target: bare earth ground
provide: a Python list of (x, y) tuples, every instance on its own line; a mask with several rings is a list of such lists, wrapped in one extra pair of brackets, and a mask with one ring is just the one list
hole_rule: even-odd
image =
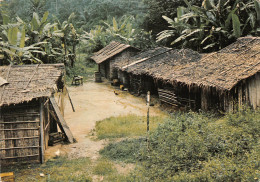
[[(65, 112), (65, 119), (78, 143), (66, 145), (59, 145), (52, 147), (48, 148), (46, 152), (46, 160), (54, 156), (55, 156), (55, 152), (60, 151), (61, 155), (65, 155), (70, 158), (89, 157), (94, 163), (99, 157), (99, 152), (109, 141), (103, 140), (93, 140), (93, 137), (90, 136), (91, 131), (95, 128), (95, 122), (114, 116), (133, 114), (140, 115), (147, 115), (147, 108), (145, 104), (145, 100), (131, 95), (127, 92), (120, 91), (116, 90), (121, 94), (117, 95), (113, 94), (115, 89), (107, 83), (95, 83), (92, 81), (88, 81), (82, 86), (74, 87), (70, 87), (69, 90), (76, 112), (73, 112), (68, 100), (66, 105)], [(157, 107), (152, 107), (150, 110), (151, 115), (157, 115), (163, 112)], [(125, 171), (123, 165), (116, 164), (117, 172), (124, 173)], [(131, 165), (126, 168), (131, 168)]]

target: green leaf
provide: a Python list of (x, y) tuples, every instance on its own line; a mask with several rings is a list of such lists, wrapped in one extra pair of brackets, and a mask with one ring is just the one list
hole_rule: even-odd
[(179, 19), (182, 18), (180, 17), (184, 15), (185, 11), (186, 8), (182, 7), (178, 7), (177, 10), (177, 18)]
[(10, 21), (10, 19), (8, 15), (4, 14), (2, 14), (3, 21), (3, 25), (7, 25)]
[(227, 18), (225, 22), (225, 28), (228, 29), (229, 28), (232, 17), (232, 16), (237, 10), (237, 8), (234, 9), (229, 13)]
[(20, 47), (21, 48), (23, 48), (25, 45), (25, 36), (26, 32), (25, 34), (25, 28), (23, 28), (21, 34)]
[(202, 5), (206, 10), (210, 10), (213, 9), (212, 2), (211, 4), (210, 0), (204, 0), (202, 4)]
[(18, 27), (12, 27), (14, 28), (10, 28), (8, 31), (8, 42), (12, 45), (16, 46), (17, 44), (18, 31)]
[(71, 14), (68, 19), (68, 22), (66, 23), (73, 23), (73, 19), (75, 18), (75, 13), (74, 12), (72, 13)]
[(259, 0), (254, 0), (255, 8), (257, 15), (257, 17), (258, 25), (260, 25), (260, 4)]
[(216, 45), (216, 44), (217, 43), (213, 43), (208, 45), (202, 48), (205, 50), (213, 47)]
[(38, 31), (38, 30), (40, 26), (40, 22), (39, 17), (37, 13), (33, 13), (33, 17), (31, 23), (32, 27), (31, 31)]
[(170, 18), (169, 18), (166, 16), (162, 16), (162, 18), (164, 18), (169, 24), (173, 24), (175, 22)]
[(113, 29), (116, 33), (118, 30), (118, 25), (116, 21), (115, 17), (113, 17)]
[(241, 35), (241, 31), (240, 24), (241, 26), (238, 16), (236, 14), (232, 14), (232, 17), (233, 29), (235, 37), (239, 38)]
[(50, 12), (46, 11), (43, 16), (41, 22), (41, 24), (45, 23), (47, 20), (49, 13)]

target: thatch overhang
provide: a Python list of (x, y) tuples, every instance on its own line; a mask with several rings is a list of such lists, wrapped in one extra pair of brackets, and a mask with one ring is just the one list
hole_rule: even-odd
[(237, 40), (236, 42), (217, 52), (209, 54), (204, 56), (200, 61), (184, 65), (175, 66), (173, 74), (167, 75), (167, 78), (172, 82), (179, 82), (183, 83), (187, 85), (196, 85), (202, 87), (213, 87), (219, 90), (226, 91), (230, 90), (241, 81), (250, 77), (260, 72), (260, 38), (256, 37), (245, 37)]
[(175, 68), (188, 64), (199, 61), (200, 60), (202, 56), (198, 53), (190, 49), (168, 49), (168, 50), (160, 54), (155, 55), (144, 61), (127, 67), (124, 70), (130, 73), (132, 73), (136, 75), (148, 75), (153, 77), (156, 79), (160, 79), (166, 81), (170, 79), (172, 74), (175, 72)]
[(94, 54), (91, 58), (92, 59), (98, 64), (99, 64), (105, 61), (122, 52), (125, 50), (130, 48), (138, 50), (138, 49), (126, 44), (123, 44), (118, 42), (112, 41), (111, 43), (102, 49), (95, 53)]
[(130, 57), (126, 59), (121, 59), (117, 61), (112, 64), (112, 67), (121, 70), (126, 70), (127, 66), (128, 67), (134, 66), (133, 65), (138, 63), (143, 62), (153, 57), (164, 53), (171, 50), (171, 48), (161, 47), (156, 47), (156, 48), (141, 52), (136, 55), (137, 56)]
[(0, 86), (0, 106), (15, 104), (23, 103), (24, 102), (28, 102), (34, 99), (45, 97), (49, 97), (58, 90), (58, 83), (60, 83), (65, 72), (64, 64), (41, 64), (39, 65), (23, 65), (1, 66), (0, 69), (0, 77), (4, 78), (8, 83), (4, 85)]

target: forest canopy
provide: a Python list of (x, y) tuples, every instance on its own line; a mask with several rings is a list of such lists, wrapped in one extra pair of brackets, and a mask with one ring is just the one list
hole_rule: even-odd
[(226, 46), (235, 41), (239, 37), (248, 35), (259, 36), (260, 30), (260, 4), (259, 0), (237, 0), (235, 1), (215, 0), (125, 0), (19, 0), (2, 0), (0, 3), (1, 14), (0, 21), (1, 41), (0, 59), (2, 59), (1, 64), (16, 64), (64, 62), (68, 66), (73, 66), (76, 59), (76, 54), (77, 46), (80, 45), (81, 49), (90, 55), (107, 45), (110, 41), (114, 40), (129, 44), (143, 50), (150, 47), (163, 45), (175, 48), (189, 48), (202, 52), (209, 52), (216, 51)]

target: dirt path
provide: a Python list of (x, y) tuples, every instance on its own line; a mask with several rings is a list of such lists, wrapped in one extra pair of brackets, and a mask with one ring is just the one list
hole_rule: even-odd
[[(55, 156), (55, 152), (60, 151), (62, 155), (66, 155), (70, 158), (88, 157), (93, 160), (96, 160), (99, 156), (98, 151), (104, 147), (107, 142), (103, 140), (101, 141), (92, 140), (89, 134), (94, 127), (96, 122), (112, 116), (127, 115), (127, 114), (146, 115), (147, 110), (145, 106), (145, 102), (144, 99), (138, 98), (133, 96), (126, 92), (122, 92), (118, 95), (114, 95), (114, 88), (109, 85), (105, 83), (101, 83), (87, 82), (82, 86), (69, 88), (70, 93), (76, 112), (73, 112), (70, 105), (68, 101), (67, 102), (65, 112), (65, 119), (71, 130), (74, 136), (78, 142), (73, 144), (67, 145), (60, 145), (53, 147), (48, 148), (46, 152), (46, 159), (50, 158)], [(160, 114), (162, 112), (156, 107), (152, 107), (150, 113), (154, 115)]]

